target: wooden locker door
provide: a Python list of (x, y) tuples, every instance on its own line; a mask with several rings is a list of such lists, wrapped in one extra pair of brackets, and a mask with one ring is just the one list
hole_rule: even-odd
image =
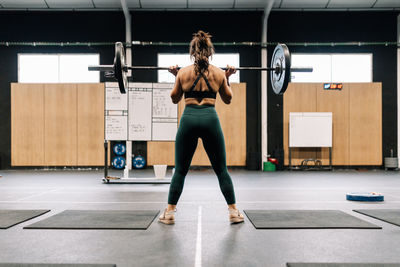
[(76, 84), (45, 84), (44, 93), (45, 91), (45, 164), (49, 166), (77, 166), (77, 88)]
[(104, 165), (104, 88), (104, 84), (77, 84), (77, 92), (78, 96), (77, 103), (77, 161), (77, 166), (99, 166)]
[(11, 86), (11, 166), (44, 166), (44, 88), (43, 84), (26, 84), (12, 83)]

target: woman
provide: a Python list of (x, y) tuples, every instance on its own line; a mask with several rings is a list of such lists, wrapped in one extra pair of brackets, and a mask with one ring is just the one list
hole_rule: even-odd
[(211, 39), (211, 35), (202, 31), (199, 31), (193, 35), (190, 45), (190, 58), (194, 60), (194, 64), (178, 70), (177, 66), (170, 67), (169, 71), (176, 76), (175, 85), (171, 93), (172, 103), (177, 104), (184, 94), (186, 107), (180, 121), (175, 143), (175, 171), (170, 186), (168, 200), (168, 206), (159, 218), (159, 222), (166, 224), (174, 224), (174, 214), (176, 206), (183, 189), (185, 177), (189, 169), (193, 155), (197, 146), (198, 138), (201, 138), (204, 146), (213, 168), (218, 177), (220, 188), (228, 205), (230, 223), (239, 223), (244, 221), (244, 217), (236, 207), (235, 194), (231, 178), (227, 171), (224, 137), (215, 108), (216, 94), (219, 93), (222, 100), (225, 104), (230, 104), (232, 97), (232, 91), (229, 84), (229, 76), (237, 71), (233, 67), (229, 67), (225, 72), (219, 68), (209, 64), (209, 58), (214, 54), (214, 48)]

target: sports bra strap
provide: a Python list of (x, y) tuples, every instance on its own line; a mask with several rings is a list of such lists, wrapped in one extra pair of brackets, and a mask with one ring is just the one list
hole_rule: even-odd
[[(216, 94), (213, 90), (207, 78), (201, 73), (200, 73), (193, 84), (189, 91), (184, 93), (186, 99), (187, 98), (211, 98), (216, 99)], [(194, 89), (202, 76), (205, 81), (209, 90), (210, 91), (194, 91)]]
[(199, 81), (201, 77), (205, 77), (200, 73), (193, 84), (189, 91), (193, 91)]

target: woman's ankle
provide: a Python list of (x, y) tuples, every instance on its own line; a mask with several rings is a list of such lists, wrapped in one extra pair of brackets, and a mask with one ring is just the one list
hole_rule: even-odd
[(228, 209), (232, 209), (237, 210), (236, 204), (228, 204)]
[(167, 212), (171, 211), (175, 211), (176, 209), (176, 205), (174, 205), (168, 204), (167, 207)]

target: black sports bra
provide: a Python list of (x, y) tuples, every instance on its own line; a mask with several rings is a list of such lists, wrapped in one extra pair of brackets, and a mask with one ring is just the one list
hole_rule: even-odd
[[(200, 73), (193, 84), (189, 91), (185, 92), (184, 93), (185, 98), (211, 98), (216, 99), (216, 94), (213, 90), (207, 78), (201, 73)], [(199, 81), (202, 76), (205, 81), (209, 90), (210, 91), (193, 91)]]

